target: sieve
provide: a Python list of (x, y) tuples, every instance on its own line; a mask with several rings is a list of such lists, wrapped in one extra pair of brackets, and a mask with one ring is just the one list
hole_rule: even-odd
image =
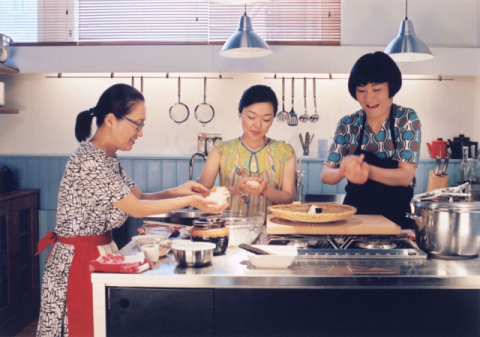
[(188, 119), (189, 115), (189, 110), (187, 106), (183, 103), (181, 103), (181, 79), (182, 78), (178, 77), (178, 103), (173, 104), (170, 108), (169, 110), (169, 114), (171, 119), (178, 124), (185, 122)]
[(198, 104), (196, 108), (195, 109), (195, 117), (205, 128), (205, 125), (213, 120), (215, 114), (214, 109), (210, 104), (206, 102), (207, 77), (204, 77), (204, 93), (203, 97), (204, 97), (203, 103)]
[(287, 122), (289, 116), (288, 112), (285, 111), (285, 79), (286, 78), (282, 77), (282, 111), (278, 113), (277, 117), (277, 121), (280, 122), (284, 123)]

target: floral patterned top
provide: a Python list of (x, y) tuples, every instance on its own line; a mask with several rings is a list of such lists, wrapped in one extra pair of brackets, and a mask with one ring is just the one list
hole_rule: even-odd
[[(366, 121), (365, 125), (366, 129), (363, 136), (362, 149), (374, 154), (383, 159), (390, 158), (406, 163), (417, 165), (419, 160), (421, 139), (421, 124), (415, 111), (412, 109), (394, 105), (394, 131), (395, 135), (392, 137), (390, 129), (390, 117), (385, 121), (376, 135)], [(345, 156), (354, 154), (359, 144), (359, 137), (365, 114), (363, 109), (344, 117), (338, 122), (334, 138), (325, 162), (337, 168), (339, 167), (342, 160)], [(396, 142), (396, 151), (393, 144), (393, 138)]]

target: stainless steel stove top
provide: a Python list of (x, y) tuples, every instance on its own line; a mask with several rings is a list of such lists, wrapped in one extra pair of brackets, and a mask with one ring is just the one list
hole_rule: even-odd
[(267, 234), (266, 228), (262, 228), (262, 231), (253, 244), (264, 245), (291, 245), (296, 246), (298, 250), (299, 258), (316, 259), (340, 259), (344, 258), (355, 259), (426, 259), (427, 254), (418, 248), (414, 241), (401, 235), (298, 235), (289, 235)]

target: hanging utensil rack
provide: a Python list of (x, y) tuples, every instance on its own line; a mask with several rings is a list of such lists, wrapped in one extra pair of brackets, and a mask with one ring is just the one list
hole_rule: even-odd
[[(295, 80), (296, 79), (302, 80), (305, 79), (326, 80), (348, 80), (348, 77), (334, 77), (333, 74), (329, 73), (330, 74), (325, 75), (329, 77), (290, 77), (278, 76), (275, 73), (273, 77), (264, 77), (264, 79), (268, 79), (277, 80), (284, 78), (286, 80), (291, 79)], [(403, 78), (402, 76), (402, 80), (417, 80), (436, 81), (454, 81), (454, 79), (452, 78), (445, 78), (441, 75), (439, 75), (435, 78)]]
[(86, 76), (78, 75), (64, 75), (63, 73), (59, 73), (55, 76), (46, 76), (46, 78), (53, 79), (51, 78), (60, 79), (104, 79), (108, 78), (115, 79), (131, 79), (131, 85), (135, 87), (135, 79), (140, 79), (141, 91), (143, 94), (144, 86), (144, 79), (179, 79), (177, 78), (186, 79), (190, 79), (201, 80), (210, 79), (214, 80), (235, 79), (232, 77), (224, 77), (220, 73), (218, 77), (209, 76), (211, 77), (199, 76), (171, 76), (167, 72), (164, 76), (136, 75), (131, 76), (125, 75), (116, 75), (113, 71), (108, 75), (104, 75), (94, 76), (90, 75)]

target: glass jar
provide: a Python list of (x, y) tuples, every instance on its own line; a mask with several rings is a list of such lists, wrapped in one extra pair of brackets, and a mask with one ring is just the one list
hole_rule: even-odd
[(207, 134), (205, 133), (198, 133), (198, 137), (197, 152), (201, 153), (206, 154), (206, 146)]
[(208, 132), (206, 135), (206, 154), (208, 155), (211, 151), (214, 145), (215, 139), (215, 133), (211, 132)]
[(226, 227), (224, 219), (214, 218), (202, 218), (193, 221), (193, 227), (191, 233), (192, 241), (207, 242), (214, 243), (216, 247), (213, 252), (214, 255), (220, 255), (225, 254), (226, 250), (228, 246), (229, 238), (229, 232)]

